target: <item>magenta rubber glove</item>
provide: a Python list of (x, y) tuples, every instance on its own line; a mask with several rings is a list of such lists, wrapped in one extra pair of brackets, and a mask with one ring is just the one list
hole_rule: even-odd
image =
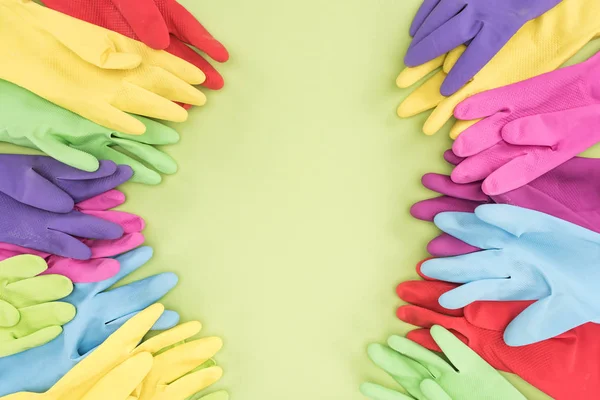
[(450, 96), (463, 86), (493, 58), (496, 54), (526, 22), (538, 17), (558, 4), (560, 0), (425, 0), (414, 19), (409, 32), (414, 38), (405, 57), (405, 65), (414, 67), (423, 64), (451, 51), (463, 44), (468, 44), (467, 49), (448, 74), (441, 87), (441, 95)]
[[(437, 214), (450, 211), (465, 212), (474, 212), (475, 208), (483, 204), (491, 203), (508, 204), (543, 212), (600, 233), (600, 159), (575, 157), (521, 188), (497, 196), (487, 196), (481, 189), (481, 182), (462, 184), (455, 183), (447, 176), (433, 173), (424, 175), (421, 181), (425, 187), (443, 196), (418, 202), (411, 207), (411, 214), (417, 219), (432, 221)], [(440, 257), (464, 254), (479, 250), (449, 235), (443, 234), (429, 242), (428, 250), (433, 256)], [(461, 159), (448, 150), (443, 156), (450, 164), (460, 165)]]
[(75, 209), (84, 214), (95, 216), (102, 219), (114, 222), (122, 227), (124, 233), (121, 238), (112, 240), (93, 240), (81, 239), (90, 249), (92, 254), (90, 260), (78, 260), (55, 255), (6, 243), (0, 243), (0, 260), (23, 254), (32, 254), (44, 258), (48, 265), (48, 269), (42, 274), (58, 274), (68, 277), (73, 283), (87, 283), (98, 282), (112, 277), (118, 273), (120, 268), (118, 260), (112, 258), (136, 248), (144, 243), (144, 237), (141, 232), (146, 224), (140, 216), (119, 211), (109, 210), (125, 203), (125, 195), (117, 190), (111, 190), (95, 197), (77, 204)]
[(98, 169), (94, 172), (87, 172), (69, 166), (46, 156), (11, 154), (0, 154), (0, 192), (24, 204), (44, 210), (59, 213), (66, 213), (72, 210), (75, 203), (85, 200), (114, 188), (130, 179), (133, 173), (130, 167), (122, 165), (117, 166), (114, 162), (104, 160), (100, 161)]

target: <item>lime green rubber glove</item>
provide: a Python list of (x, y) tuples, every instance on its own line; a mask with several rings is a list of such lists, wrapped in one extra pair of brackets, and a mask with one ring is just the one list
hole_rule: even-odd
[(409, 393), (408, 395), (371, 383), (361, 384), (361, 393), (374, 400), (408, 400), (412, 399), (425, 400), (525, 400), (527, 399), (484, 360), (445, 328), (436, 325), (431, 328), (431, 336), (443, 351), (449, 362), (432, 352), (404, 337), (392, 336), (388, 339), (388, 346), (377, 344), (371, 344), (368, 349), (368, 353), (373, 362), (385, 371)]
[[(489, 62), (464, 86), (451, 96), (445, 97), (440, 94), (440, 89), (449, 71), (455, 64), (464, 50), (450, 53), (448, 60), (443, 56), (417, 67), (404, 69), (397, 80), (397, 86), (404, 88), (409, 87), (437, 67), (444, 65), (443, 69), (435, 74), (407, 97), (399, 106), (397, 114), (401, 117), (409, 117), (433, 109), (423, 128), (424, 132), (429, 135), (436, 133), (452, 118), (455, 107), (466, 98), (478, 93), (517, 82), (557, 69), (590, 41), (600, 35), (600, 19), (596, 18), (600, 11), (600, 3), (596, 0), (565, 0), (541, 16), (525, 24)], [(459, 121), (452, 130), (451, 136), (456, 137), (475, 121)]]
[(185, 109), (173, 102), (202, 105), (207, 101), (205, 95), (191, 85), (203, 83), (205, 76), (201, 70), (189, 63), (164, 51), (154, 50), (142, 43), (106, 29), (41, 6), (30, 0), (0, 0), (0, 35), (2, 42), (0, 49), (0, 59), (7, 61), (0, 64), (0, 78), (16, 84), (101, 125), (129, 134), (143, 134), (146, 129), (144, 124), (126, 112), (182, 123), (188, 115)]
[(146, 132), (141, 135), (128, 135), (99, 125), (48, 101), (25, 89), (6, 81), (0, 80), (0, 141), (40, 150), (50, 156), (70, 166), (89, 172), (96, 171), (99, 165), (99, 160), (111, 160), (120, 165), (125, 164), (131, 166), (134, 172), (132, 181), (148, 184), (157, 184), (161, 182), (161, 175), (157, 173), (172, 174), (177, 171), (177, 164), (172, 158), (153, 146), (177, 143), (180, 137), (177, 132), (167, 126), (143, 117), (131, 116), (147, 126)]
[(11, 355), (48, 343), (62, 332), (62, 326), (74, 318), (75, 314), (75, 307), (68, 303), (55, 301), (69, 295), (73, 289), (72, 281), (61, 275), (38, 275), (48, 268), (43, 258), (31, 255), (20, 255), (0, 262), (0, 357)]
[(221, 390), (207, 395), (202, 396), (200, 395), (195, 395), (187, 399), (190, 400), (229, 400), (229, 393), (223, 390)]

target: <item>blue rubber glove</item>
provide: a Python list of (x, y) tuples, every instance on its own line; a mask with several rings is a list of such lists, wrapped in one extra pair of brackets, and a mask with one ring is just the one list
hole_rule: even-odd
[(458, 309), (476, 301), (490, 301), (537, 300), (516, 317), (507, 327), (504, 333), (504, 341), (511, 346), (522, 346), (549, 339), (588, 322), (600, 322), (600, 234), (546, 214), (510, 205), (491, 204), (479, 206), (474, 213), (451, 212), (438, 214), (433, 221), (441, 230), (469, 244), (484, 250), (455, 257), (433, 259), (424, 263), (420, 272), (429, 277), (445, 281), (465, 284), (442, 295), (439, 299), (440, 306), (450, 309)]
[[(142, 247), (115, 258), (120, 262), (121, 270), (115, 277), (97, 283), (75, 284), (73, 292), (63, 300), (74, 305), (78, 311), (75, 318), (65, 326), (62, 334), (47, 344), (12, 356), (0, 358), (0, 396), (20, 391), (45, 392), (75, 365), (83, 359), (134, 315), (159, 300), (176, 285), (178, 278), (174, 273), (163, 273), (110, 290), (113, 285), (141, 267), (152, 257), (153, 251), (151, 247)], [(178, 313), (166, 310), (152, 329), (163, 330), (175, 326), (179, 320)]]

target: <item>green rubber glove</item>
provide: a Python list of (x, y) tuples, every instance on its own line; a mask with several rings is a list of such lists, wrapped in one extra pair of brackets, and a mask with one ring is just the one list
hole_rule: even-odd
[(162, 180), (159, 172), (172, 175), (177, 169), (177, 164), (171, 157), (154, 147), (156, 145), (166, 145), (178, 142), (179, 136), (176, 131), (153, 120), (138, 116), (132, 115), (146, 126), (146, 132), (141, 135), (129, 135), (101, 126), (44, 99), (31, 92), (4, 80), (0, 80), (0, 140), (22, 146), (37, 149), (58, 160), (73, 167), (86, 171), (96, 171), (99, 165), (98, 160), (111, 160), (118, 164), (126, 164), (132, 167), (134, 174), (132, 181), (148, 184), (158, 184)]
[(11, 355), (31, 348), (40, 346), (52, 340), (62, 332), (62, 326), (74, 318), (76, 310), (74, 306), (68, 303), (55, 301), (69, 295), (73, 289), (72, 281), (61, 275), (38, 275), (47, 269), (46, 263), (42, 258), (31, 255), (20, 255), (0, 262), (0, 357)]
[(368, 353), (373, 362), (385, 371), (409, 393), (408, 395), (371, 383), (361, 384), (361, 393), (374, 400), (409, 400), (413, 399), (424, 400), (527, 400), (524, 396), (493, 368), (466, 345), (444, 328), (436, 325), (431, 328), (431, 336), (443, 351), (449, 362), (432, 352), (404, 337), (392, 336), (388, 339), (388, 346), (372, 343), (368, 348)]

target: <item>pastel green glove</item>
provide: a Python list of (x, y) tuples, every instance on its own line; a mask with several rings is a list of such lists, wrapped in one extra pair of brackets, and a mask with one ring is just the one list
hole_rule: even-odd
[(206, 100), (204, 94), (192, 86), (204, 82), (205, 76), (201, 70), (189, 63), (164, 51), (154, 50), (142, 43), (101, 27), (77, 19), (39, 5), (30, 0), (0, 0), (0, 35), (2, 42), (0, 53), (0, 78), (16, 84), (52, 102), (106, 127), (130, 134), (143, 134), (146, 129), (144, 124), (127, 113), (178, 122), (186, 121), (188, 115), (185, 109), (174, 102), (178, 102), (202, 106)]
[(75, 314), (75, 307), (68, 303), (55, 301), (69, 295), (73, 289), (72, 281), (61, 275), (47, 275), (37, 276), (48, 268), (43, 258), (31, 255), (20, 255), (0, 262), (0, 357), (11, 355), (48, 343), (62, 332), (62, 326), (74, 318)]
[(177, 143), (180, 137), (176, 131), (153, 120), (137, 116), (131, 116), (146, 126), (146, 132), (141, 135), (129, 135), (99, 125), (48, 101), (25, 89), (6, 81), (0, 80), (0, 141), (40, 150), (55, 159), (76, 168), (90, 172), (98, 170), (99, 160), (111, 160), (120, 165), (125, 164), (131, 166), (134, 172), (132, 181), (148, 184), (158, 184), (162, 180), (159, 173), (172, 174), (177, 171), (177, 164), (172, 158), (153, 146)]
[(385, 371), (409, 393), (408, 395), (371, 383), (361, 384), (361, 393), (374, 400), (482, 400), (527, 400), (524, 396), (507, 381), (500, 374), (478, 355), (451, 333), (441, 326), (436, 325), (431, 328), (431, 336), (443, 351), (449, 362), (418, 344), (404, 337), (392, 336), (388, 339), (388, 346), (377, 344), (371, 344), (368, 349), (368, 353), (373, 362)]

